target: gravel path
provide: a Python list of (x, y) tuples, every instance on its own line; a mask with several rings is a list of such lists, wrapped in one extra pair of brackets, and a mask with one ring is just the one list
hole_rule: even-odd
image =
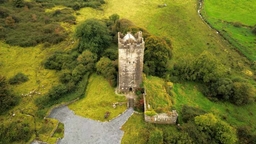
[(56, 108), (55, 108), (48, 117), (56, 119), (58, 120), (64, 124), (64, 138), (57, 143), (62, 144), (117, 144), (121, 143), (121, 140), (124, 133), (120, 128), (128, 119), (133, 113), (133, 109), (131, 108), (127, 109), (123, 114), (114, 119), (109, 122), (100, 122), (96, 121), (76, 115), (67, 106)]

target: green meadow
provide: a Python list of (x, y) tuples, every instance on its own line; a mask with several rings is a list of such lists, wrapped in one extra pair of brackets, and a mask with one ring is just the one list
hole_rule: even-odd
[(212, 26), (223, 34), (224, 37), (229, 41), (243, 54), (249, 59), (255, 62), (256, 58), (256, 45), (255, 38), (256, 40), (256, 35), (252, 33), (252, 29), (256, 24), (256, 17), (255, 12), (256, 6), (256, 2), (252, 0), (244, 1), (231, 1), (211, 0), (204, 0), (203, 3), (203, 9), (202, 14), (211, 25)]

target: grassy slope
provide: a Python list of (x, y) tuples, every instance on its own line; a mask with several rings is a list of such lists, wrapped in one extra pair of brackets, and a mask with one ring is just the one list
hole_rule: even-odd
[[(174, 93), (174, 100), (175, 98), (174, 104), (178, 111), (181, 112), (182, 106), (185, 105), (196, 107), (200, 108), (208, 112), (212, 112), (218, 115), (222, 118), (224, 119), (230, 124), (235, 127), (245, 125), (253, 125), (256, 121), (256, 112), (253, 110), (256, 109), (256, 105), (252, 104), (244, 106), (240, 106), (238, 107), (234, 105), (229, 103), (219, 102), (213, 102), (208, 99), (200, 92), (199, 91), (197, 86), (192, 83), (188, 83), (184, 84), (175, 84), (173, 89)], [(254, 131), (256, 130), (256, 127), (253, 127)]]
[[(78, 115), (90, 118), (97, 120), (103, 121), (112, 119), (120, 114), (125, 111), (126, 107), (127, 107), (126, 102), (126, 98), (123, 96), (117, 96), (114, 91), (114, 90), (104, 78), (95, 74), (93, 74), (90, 78), (84, 98), (70, 105), (69, 107)], [(124, 104), (120, 106), (118, 104), (116, 108), (115, 107), (114, 109), (112, 105), (116, 102), (124, 102)], [(108, 119), (104, 119), (104, 115), (106, 112), (110, 112), (110, 115)]]
[(155, 110), (165, 111), (169, 111), (172, 104), (170, 97), (166, 91), (165, 87), (165, 83), (163, 79), (157, 77), (149, 76), (151, 77), (144, 78), (144, 85), (146, 89), (147, 95), (146, 94), (147, 101), (147, 105), (150, 105), (150, 109), (151, 108)]
[[(69, 42), (65, 42), (57, 45), (52, 46), (49, 48), (43, 48), (43, 46), (39, 45), (35, 47), (24, 48), (18, 47), (11, 47), (1, 41), (0, 44), (1, 49), (0, 52), (0, 74), (4, 76), (8, 79), (15, 75), (16, 73), (21, 72), (28, 76), (29, 79), (30, 80), (22, 84), (10, 86), (13, 93), (21, 98), (20, 104), (8, 112), (8, 114), (0, 116), (0, 120), (4, 123), (9, 121), (21, 119), (29, 122), (32, 129), (35, 128), (33, 123), (34, 119), (30, 116), (26, 114), (35, 115), (37, 108), (34, 103), (34, 99), (46, 93), (52, 86), (57, 84), (58, 80), (57, 73), (54, 71), (44, 69), (41, 63), (46, 57), (52, 53), (57, 50), (63, 50), (63, 48), (67, 49), (74, 46), (69, 45)], [(52, 143), (56, 142), (56, 137), (49, 137), (53, 129), (57, 124), (57, 120), (48, 119), (48, 123), (40, 119), (36, 119), (36, 128), (39, 132), (39, 138)], [(21, 96), (27, 94), (34, 90), (40, 94), (34, 94), (31, 96)], [(15, 117), (11, 117), (11, 113), (15, 113)], [(35, 136), (32, 137), (35, 138)]]
[[(171, 62), (175, 62), (180, 57), (185, 57), (188, 53), (196, 56), (206, 50), (210, 51), (221, 59), (223, 63), (230, 67), (231, 65), (235, 67), (240, 64), (245, 66), (246, 58), (242, 57), (220, 36), (213, 30), (206, 25), (200, 18), (197, 13), (197, 0), (192, 0), (188, 1), (178, 0), (173, 1), (161, 0), (147, 1), (149, 0), (134, 1), (136, 0), (123, 1), (121, 2), (117, 0), (106, 0), (107, 4), (103, 6), (103, 11), (100, 11), (88, 8), (79, 10), (78, 21), (80, 22), (86, 19), (91, 18), (108, 18), (112, 14), (116, 13), (120, 15), (121, 18), (126, 18), (132, 21), (138, 26), (142, 27), (146, 29), (151, 33), (159, 36), (168, 37), (171, 39), (173, 47), (174, 57)], [(158, 8), (158, 4), (167, 3), (167, 7)]]
[[(250, 59), (255, 61), (256, 59), (256, 44), (255, 42), (256, 36), (252, 34), (251, 29), (250, 27), (255, 25), (256, 23), (256, 17), (255, 13), (256, 5), (256, 1), (251, 0), (237, 1), (232, 1), (210, 0), (204, 0), (203, 13), (203, 14), (207, 20), (208, 21), (209, 21), (211, 25), (220, 31), (224, 31), (222, 32), (227, 35), (226, 36), (244, 55)], [(231, 23), (236, 23), (234, 22), (238, 22), (242, 24), (242, 26), (240, 27), (236, 27)]]

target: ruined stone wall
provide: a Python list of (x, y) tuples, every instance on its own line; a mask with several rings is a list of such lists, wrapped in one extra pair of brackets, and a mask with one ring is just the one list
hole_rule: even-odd
[(144, 41), (142, 37), (142, 32), (138, 32), (134, 37), (131, 33), (127, 33), (124, 37), (122, 33), (118, 33), (118, 84), (118, 88), (119, 92), (124, 93), (129, 91), (133, 91), (137, 88), (139, 88), (141, 83), (142, 83), (143, 60), (144, 56)]
[(176, 110), (173, 110), (167, 113), (157, 113), (156, 115), (152, 116), (150, 116), (146, 115), (147, 107), (146, 98), (146, 94), (143, 95), (144, 101), (144, 118), (146, 122), (160, 124), (176, 124), (176, 123), (178, 116), (178, 112), (177, 114)]

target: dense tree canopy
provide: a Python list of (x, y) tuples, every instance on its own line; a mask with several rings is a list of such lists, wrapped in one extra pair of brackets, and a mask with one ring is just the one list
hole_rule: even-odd
[(102, 57), (97, 63), (96, 66), (97, 72), (102, 75), (107, 79), (108, 79), (108, 80), (113, 87), (116, 83), (116, 79), (117, 75), (116, 66), (115, 62), (110, 60), (110, 59), (106, 57)]
[(212, 113), (209, 113), (195, 117), (195, 123), (200, 131), (205, 133), (212, 137), (210, 140), (213, 141), (217, 142), (215, 143), (232, 144), (236, 142), (237, 142), (236, 130), (225, 122), (221, 120), (216, 118)]
[(77, 60), (79, 64), (81, 64), (85, 67), (85, 71), (88, 71), (93, 72), (97, 58), (97, 55), (93, 53), (88, 50), (85, 50), (82, 54), (78, 56)]
[(165, 40), (159, 38), (154, 36), (149, 36), (145, 41), (145, 47), (144, 66), (144, 71), (146, 74), (158, 76), (163, 77), (163, 76), (167, 70), (168, 65), (168, 61), (169, 61), (172, 55), (171, 49), (168, 45)]
[(110, 35), (110, 33), (105, 23), (99, 20), (95, 19), (89, 19), (87, 20), (77, 27), (75, 34), (75, 35), (79, 40), (79, 44), (78, 48), (80, 52), (81, 52), (86, 49), (91, 51), (93, 53), (100, 55), (104, 50), (106, 48), (110, 45), (112, 39)]
[(4, 77), (0, 75), (0, 114), (4, 113), (5, 112), (14, 106), (18, 103), (18, 101), (17, 97), (14, 96), (10, 93), (7, 82), (6, 81), (5, 77)]

